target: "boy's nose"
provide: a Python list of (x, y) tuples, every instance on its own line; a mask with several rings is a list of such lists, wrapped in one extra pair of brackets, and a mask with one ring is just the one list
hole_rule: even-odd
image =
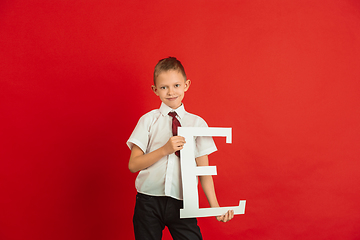
[(173, 92), (173, 88), (169, 88), (168, 93), (168, 95), (172, 95), (174, 91)]

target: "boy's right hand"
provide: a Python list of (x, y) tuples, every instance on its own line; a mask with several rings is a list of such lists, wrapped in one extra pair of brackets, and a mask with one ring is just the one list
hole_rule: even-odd
[(181, 136), (172, 136), (168, 141), (163, 147), (166, 154), (167, 155), (171, 154), (179, 150), (183, 149), (183, 147), (186, 142), (185, 143), (185, 138)]

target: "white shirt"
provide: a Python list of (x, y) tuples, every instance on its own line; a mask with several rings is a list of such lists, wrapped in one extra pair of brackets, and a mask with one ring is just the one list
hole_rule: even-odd
[[(146, 154), (158, 149), (166, 144), (169, 139), (173, 136), (172, 131), (172, 117), (167, 114), (171, 111), (175, 111), (178, 119), (182, 127), (208, 127), (207, 123), (200, 117), (185, 111), (183, 104), (175, 110), (162, 103), (160, 109), (152, 110), (141, 117), (138, 122), (127, 143), (131, 150), (134, 143)], [(135, 185), (138, 192), (154, 196), (168, 196), (182, 200), (182, 188), (180, 168), (180, 160), (174, 153), (164, 157), (149, 167), (140, 171), (135, 181)], [(216, 151), (217, 149), (212, 137), (195, 137), (196, 149), (195, 156), (196, 158)]]

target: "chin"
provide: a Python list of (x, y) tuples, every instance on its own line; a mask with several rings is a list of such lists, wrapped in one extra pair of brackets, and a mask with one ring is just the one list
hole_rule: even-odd
[(175, 109), (176, 109), (180, 106), (181, 106), (181, 104), (179, 105), (175, 105), (171, 104), (173, 105), (168, 105), (170, 108)]

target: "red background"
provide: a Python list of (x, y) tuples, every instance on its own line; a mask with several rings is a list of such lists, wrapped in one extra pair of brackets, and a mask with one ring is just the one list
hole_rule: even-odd
[[(160, 106), (159, 100), (151, 91), (153, 66), (163, 57), (175, 56), (182, 61), (192, 84), (185, 98), (186, 109), (205, 118), (211, 127), (233, 127), (233, 144), (225, 144), (225, 138), (215, 138), (219, 151), (210, 156), (210, 163), (218, 167), (218, 175), (214, 177), (219, 201), (222, 206), (237, 205), (239, 200), (247, 200), (245, 215), (238, 215), (228, 224), (218, 223), (213, 217), (198, 219), (205, 239), (360, 239), (360, 164), (359, 160), (360, 152), (360, 81), (360, 5), (357, 0), (291, 1), (197, 1), (94, 1), (44, 1), (1, 1), (0, 6), (0, 195), (0, 239), (8, 240), (13, 239), (133, 239), (132, 218), (135, 196), (134, 182), (136, 175), (129, 172), (127, 165), (130, 152), (125, 144), (139, 117), (149, 111)], [(203, 195), (201, 205), (206, 206)], [(166, 231), (164, 239), (170, 239)]]

